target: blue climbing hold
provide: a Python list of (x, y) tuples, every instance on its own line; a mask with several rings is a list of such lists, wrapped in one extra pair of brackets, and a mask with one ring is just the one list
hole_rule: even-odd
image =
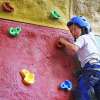
[(66, 80), (60, 84), (60, 88), (64, 90), (68, 90), (68, 91), (72, 90), (72, 82), (68, 80)]

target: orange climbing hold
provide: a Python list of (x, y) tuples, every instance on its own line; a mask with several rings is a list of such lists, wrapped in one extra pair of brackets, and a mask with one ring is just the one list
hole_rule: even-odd
[(24, 84), (29, 85), (33, 84), (35, 81), (35, 75), (26, 69), (22, 69), (20, 73), (22, 77), (23, 81)]

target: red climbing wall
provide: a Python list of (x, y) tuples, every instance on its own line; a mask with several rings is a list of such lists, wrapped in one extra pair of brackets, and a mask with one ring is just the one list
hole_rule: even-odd
[[(34, 25), (27, 24), (16, 22), (9, 21), (0, 19), (0, 100), (74, 100), (72, 97), (71, 92), (67, 92), (58, 89), (58, 84), (67, 79), (71, 80), (74, 85), (75, 81), (75, 80), (73, 76), (72, 77), (72, 72), (74, 68), (75, 64), (74, 63), (74, 58), (71, 57), (67, 55), (64, 51), (57, 48), (56, 49), (55, 43), (59, 36), (64, 36), (68, 38), (72, 41), (72, 38), (68, 32), (64, 30), (57, 29)], [(34, 84), (29, 86), (25, 86), (22, 81), (21, 77), (19, 73), (22, 69), (26, 69), (25, 68), (29, 70), (34, 73), (35, 73), (35, 78), (36, 80)], [(9, 28), (12, 27), (17, 27), (15, 26), (19, 26), (23, 29), (22, 30), (21, 34), (17, 37), (11, 37), (8, 33)]]

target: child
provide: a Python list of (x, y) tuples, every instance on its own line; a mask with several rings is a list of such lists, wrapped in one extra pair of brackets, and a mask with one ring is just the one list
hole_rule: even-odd
[[(59, 41), (62, 45), (65, 45), (65, 47), (70, 53), (70, 54), (74, 55), (72, 54), (77, 54), (79, 60), (81, 64), (81, 66), (83, 70), (83, 71), (79, 78), (78, 82), (78, 86), (76, 90), (76, 94), (79, 94), (77, 95), (76, 96), (76, 100), (91, 100), (95, 100), (97, 97), (97, 100), (100, 100), (100, 54), (99, 54), (97, 49), (96, 46), (95, 40), (92, 32), (91, 33), (91, 28), (90, 24), (84, 16), (76, 16), (72, 18), (71, 18), (69, 22), (68, 21), (67, 25), (72, 35), (75, 39), (75, 43), (73, 44), (69, 42), (64, 38), (60, 38)], [(96, 98), (95, 99), (93, 98), (94, 92), (96, 96)]]

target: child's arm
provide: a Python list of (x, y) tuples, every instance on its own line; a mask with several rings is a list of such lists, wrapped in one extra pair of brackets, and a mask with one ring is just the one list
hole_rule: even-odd
[(64, 45), (68, 52), (69, 53), (72, 55), (76, 54), (79, 49), (80, 48), (76, 45), (69, 42), (65, 39), (64, 38), (60, 38), (59, 41), (62, 45)]

